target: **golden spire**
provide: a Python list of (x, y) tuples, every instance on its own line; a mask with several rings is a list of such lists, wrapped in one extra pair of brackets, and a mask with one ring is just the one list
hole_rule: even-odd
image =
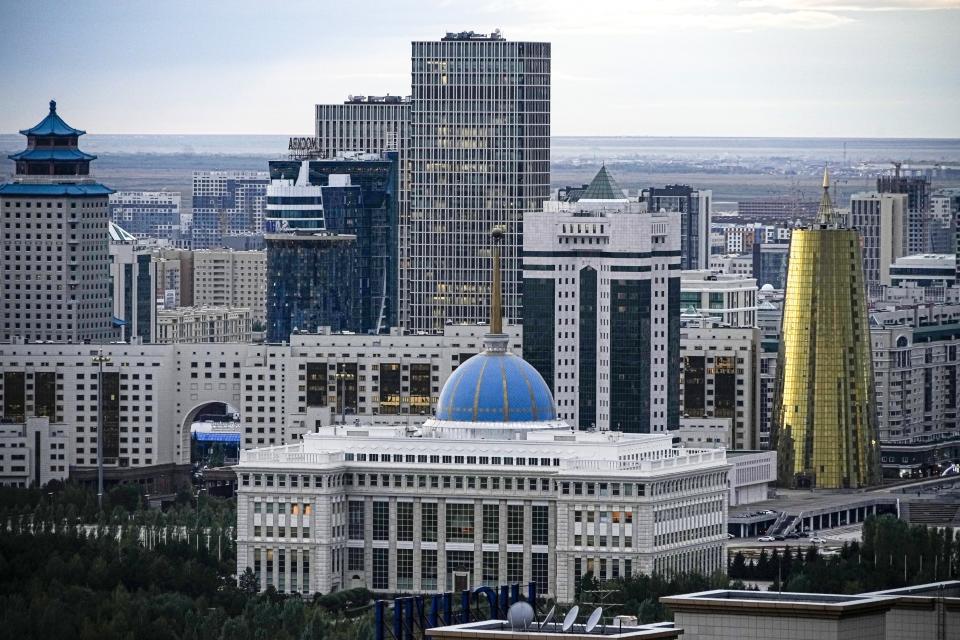
[(822, 184), (823, 192), (818, 209), (818, 222), (821, 224), (831, 224), (834, 222), (835, 210), (829, 193), (830, 181), (828, 170), (825, 165)]
[(491, 304), (490, 334), (502, 334), (502, 293), (500, 255), (500, 246), (504, 240), (505, 231), (503, 227), (496, 226), (491, 230), (492, 242), (492, 253), (493, 263), (492, 267)]

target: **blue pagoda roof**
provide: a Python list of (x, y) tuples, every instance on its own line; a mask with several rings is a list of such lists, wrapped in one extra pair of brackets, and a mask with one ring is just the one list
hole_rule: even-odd
[(83, 135), (87, 132), (69, 126), (56, 112), (56, 101), (50, 100), (50, 112), (43, 120), (33, 127), (29, 129), (21, 130), (20, 133), (27, 136), (78, 136)]
[(7, 196), (100, 196), (112, 194), (114, 191), (99, 183), (79, 184), (64, 183), (50, 184), (16, 183), (0, 184), (0, 195)]
[(44, 161), (87, 161), (96, 159), (95, 155), (88, 154), (77, 149), (47, 149), (36, 148), (25, 150), (8, 156), (11, 160)]

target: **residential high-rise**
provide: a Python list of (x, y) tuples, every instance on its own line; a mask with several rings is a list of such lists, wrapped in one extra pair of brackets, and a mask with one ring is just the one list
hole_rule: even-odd
[(180, 192), (155, 191), (122, 191), (111, 194), (109, 198), (109, 209), (112, 222), (138, 238), (149, 237), (168, 240), (173, 246), (185, 246), (189, 244), (189, 225), (184, 225), (181, 215), (181, 196)]
[(223, 248), (223, 237), (232, 234), (262, 233), (264, 203), (269, 176), (268, 172), (248, 171), (196, 171), (193, 175), (191, 245), (192, 249)]
[(486, 322), (491, 289), (484, 262), (487, 258), (489, 229), (496, 225), (506, 228), (504, 251), (504, 316), (511, 324), (520, 320), (522, 224), (524, 211), (539, 211), (550, 194), (550, 79), (551, 47), (550, 43), (506, 41), (497, 31), (489, 36), (468, 32), (448, 34), (439, 41), (412, 42), (412, 93), (410, 119), (411, 204), (409, 246), (409, 328), (416, 331), (439, 331), (447, 322)]
[(268, 190), (267, 279), (267, 340), (273, 342), (287, 341), (295, 330), (316, 331), (325, 325), (339, 332), (381, 333), (397, 323), (397, 152), (310, 161), (274, 161), (269, 164), (273, 181)]
[(881, 193), (902, 194), (907, 194), (907, 202), (903, 220), (904, 254), (917, 254), (929, 251), (930, 235), (930, 227), (928, 219), (929, 209), (929, 180), (924, 176), (902, 176), (900, 163), (894, 163), (896, 168), (893, 175), (885, 175), (877, 178), (877, 191)]
[(712, 190), (696, 190), (686, 185), (667, 185), (662, 188), (651, 187), (642, 191), (641, 199), (647, 202), (648, 210), (655, 211), (662, 209), (669, 211), (677, 211), (681, 213), (681, 268), (685, 270), (705, 269), (709, 268), (712, 203)]
[(836, 215), (829, 194), (829, 179), (825, 170), (822, 198), (816, 226), (794, 230), (792, 235), (778, 364), (772, 439), (778, 453), (778, 479), (784, 485), (792, 487), (859, 488), (879, 482), (878, 436), (874, 398), (874, 380), (866, 295), (857, 230), (843, 227)]
[(396, 321), (402, 328), (407, 326), (409, 267), (409, 214), (410, 210), (409, 129), (411, 104), (410, 97), (389, 96), (352, 96), (342, 104), (316, 104), (316, 134), (309, 153), (302, 157), (331, 159), (352, 152), (383, 154), (389, 152), (397, 152), (397, 246)]
[(680, 214), (676, 212), (648, 212), (644, 203), (626, 198), (604, 166), (576, 202), (547, 201), (541, 211), (524, 214), (523, 281), (524, 356), (542, 375), (556, 396), (558, 416), (582, 429), (592, 428), (647, 433), (676, 429), (679, 424), (678, 403), (680, 291)]
[(870, 192), (862, 192), (851, 195), (849, 226), (859, 233), (862, 247), (863, 271), (867, 290), (878, 285), (890, 285), (890, 265), (907, 252), (907, 243), (903, 233), (905, 228), (904, 224), (907, 214), (907, 196), (902, 194)]
[(78, 140), (85, 132), (71, 127), (57, 114), (55, 101), (50, 100), (49, 114), (34, 127), (19, 132), (27, 138), (27, 149), (9, 156), (15, 163), (13, 182), (0, 185), (0, 217), (3, 223), (0, 259), (2, 306), (2, 340), (75, 342), (107, 341), (115, 335), (111, 319), (108, 195), (113, 192), (90, 177), (90, 162), (97, 157), (78, 150)]
[(757, 281), (753, 278), (743, 275), (711, 272), (706, 269), (696, 271), (683, 271), (680, 275), (680, 302), (681, 312), (689, 314), (693, 313), (712, 318), (719, 326), (748, 328), (756, 326), (757, 296)]
[(241, 251), (208, 249), (193, 252), (193, 304), (197, 306), (230, 307), (250, 309), (254, 323), (263, 323), (265, 319), (265, 312), (267, 281), (266, 270), (266, 255), (264, 251)]

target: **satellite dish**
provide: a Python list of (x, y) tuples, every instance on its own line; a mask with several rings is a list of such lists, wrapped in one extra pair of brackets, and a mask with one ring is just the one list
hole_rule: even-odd
[(579, 607), (575, 604), (567, 613), (565, 617), (564, 621), (562, 625), (562, 631), (565, 632), (569, 631), (573, 625), (578, 615), (579, 611)]
[(508, 622), (513, 630), (518, 631), (526, 630), (535, 617), (533, 607), (528, 603), (524, 601), (519, 601), (510, 606), (507, 615)]
[(601, 617), (603, 612), (602, 607), (597, 607), (590, 615), (585, 627), (585, 632), (589, 634), (593, 631), (599, 621)]
[(556, 606), (554, 605), (547, 614), (545, 618), (540, 625), (540, 629), (552, 622), (556, 612)]

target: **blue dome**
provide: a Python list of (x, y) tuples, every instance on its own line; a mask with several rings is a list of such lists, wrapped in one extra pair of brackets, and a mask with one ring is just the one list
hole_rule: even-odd
[(545, 381), (532, 365), (521, 358), (508, 352), (500, 353), (487, 351), (472, 357), (458, 367), (450, 376), (441, 391), (435, 419), (466, 422), (522, 422), (555, 420), (556, 416), (553, 397)]

